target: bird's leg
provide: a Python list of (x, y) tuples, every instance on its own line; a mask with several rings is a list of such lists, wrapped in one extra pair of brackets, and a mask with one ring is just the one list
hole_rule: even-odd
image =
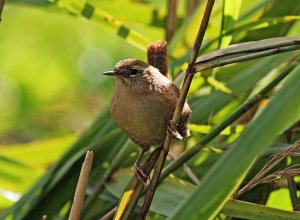
[(179, 125), (175, 123), (171, 120), (170, 120), (167, 126), (167, 130), (171, 136), (179, 140), (182, 140), (183, 138), (177, 130), (177, 125)]
[(146, 151), (146, 148), (142, 148), (137, 159), (134, 164), (134, 170), (135, 174), (139, 180), (143, 185), (144, 185), (148, 184), (146, 182), (148, 178), (148, 175), (145, 174), (142, 167), (140, 166), (140, 162), (143, 156)]

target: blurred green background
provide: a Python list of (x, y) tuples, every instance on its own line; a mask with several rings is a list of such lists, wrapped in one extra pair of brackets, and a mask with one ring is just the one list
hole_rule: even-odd
[(8, 2), (4, 10), (0, 31), (1, 41), (0, 68), (1, 110), (0, 143), (5, 144), (29, 141), (42, 138), (59, 137), (71, 134), (76, 134), (84, 129), (108, 102), (111, 91), (112, 79), (102, 76), (101, 72), (112, 69), (117, 60), (129, 57), (137, 57), (145, 60), (145, 54), (140, 50), (130, 45), (111, 33), (101, 30), (94, 25), (81, 19), (75, 19), (71, 16), (59, 12), (55, 13), (24, 5), (18, 5)]

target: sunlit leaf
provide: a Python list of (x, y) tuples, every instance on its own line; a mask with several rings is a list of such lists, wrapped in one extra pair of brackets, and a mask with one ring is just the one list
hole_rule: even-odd
[[(221, 36), (228, 31), (228, 30), (233, 29), (238, 18), (240, 12), (241, 0), (223, 0), (223, 4), (222, 23)], [(220, 38), (219, 43), (219, 48), (223, 48), (231, 43), (232, 37), (231, 35), (227, 35)]]

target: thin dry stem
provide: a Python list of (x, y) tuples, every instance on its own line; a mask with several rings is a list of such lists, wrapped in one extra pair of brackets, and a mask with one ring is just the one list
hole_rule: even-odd
[[(185, 162), (182, 166), (183, 169), (186, 174), (196, 185), (200, 185), (200, 181), (199, 179), (189, 166), (188, 166)], [(169, 154), (169, 155), (172, 159), (176, 159), (177, 158), (173, 155)]]
[(299, 167), (300, 165), (296, 165), (294, 166), (288, 167), (284, 169), (278, 170), (271, 174), (261, 179), (258, 183), (258, 184), (265, 183), (271, 183), (277, 181), (281, 179), (286, 179), (291, 178), (295, 176), (299, 176), (300, 174), (300, 169)]
[(100, 220), (107, 220), (111, 219), (114, 215), (117, 209), (117, 206), (116, 206), (112, 209), (99, 219)]
[(77, 184), (73, 202), (69, 217), (69, 220), (79, 220), (80, 218), (82, 208), (84, 200), (86, 188), (88, 183), (90, 171), (91, 169), (94, 155), (92, 151), (87, 151), (85, 159), (82, 165), (82, 166), (78, 182)]
[(268, 172), (269, 172), (284, 159), (291, 154), (300, 147), (300, 141), (296, 141), (293, 145), (284, 149), (273, 155), (272, 155), (270, 159), (262, 169), (254, 176), (252, 180), (247, 183), (243, 188), (238, 191), (237, 196), (237, 197), (261, 183), (268, 181), (274, 181), (274, 178), (277, 178), (277, 176), (283, 176), (288, 177), (285, 175), (290, 175), (296, 171), (292, 169), (292, 167), (287, 168), (283, 170), (277, 171), (272, 174), (268, 176), (266, 176)]
[[(194, 65), (197, 58), (197, 55), (203, 40), (204, 36), (212, 10), (215, 0), (208, 0), (204, 15), (199, 29), (191, 55), (186, 73), (185, 79), (183, 85), (175, 111), (173, 115), (172, 122), (171, 124), (175, 125), (172, 129), (176, 129), (176, 124), (178, 123), (189, 89), (191, 83), (194, 75)], [(156, 188), (161, 172), (167, 156), (172, 139), (172, 135), (168, 134), (165, 140), (163, 148), (159, 155), (154, 171), (152, 179), (151, 179), (148, 191), (144, 201), (140, 217), (140, 219), (145, 219), (150, 207)]]

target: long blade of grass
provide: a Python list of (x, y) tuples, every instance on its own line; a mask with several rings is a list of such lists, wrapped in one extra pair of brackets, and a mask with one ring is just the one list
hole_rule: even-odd
[(197, 72), (204, 70), (210, 69), (216, 67), (234, 63), (258, 58), (276, 54), (282, 52), (290, 51), (292, 50), (296, 50), (300, 48), (300, 37), (282, 37), (278, 38), (274, 38), (257, 41), (243, 43), (231, 45), (223, 49), (217, 50), (202, 56), (198, 57), (197, 62), (195, 66)]
[(230, 200), (228, 201), (227, 201), (223, 208), (222, 207), (221, 213), (226, 215), (238, 218), (253, 220), (280, 220), (284, 219), (295, 220), (299, 218), (300, 216), (299, 212), (295, 212), (277, 209), (257, 204), (242, 201), (234, 200)]

